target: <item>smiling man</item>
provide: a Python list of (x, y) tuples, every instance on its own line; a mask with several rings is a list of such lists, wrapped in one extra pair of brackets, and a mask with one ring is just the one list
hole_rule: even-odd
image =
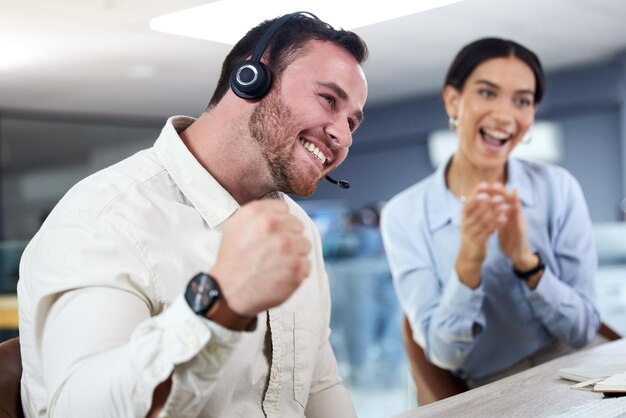
[[(27, 417), (167, 416), (184, 417), (265, 416), (350, 417), (356, 414), (340, 379), (329, 339), (330, 296), (318, 232), (309, 217), (285, 192), (305, 197), (314, 191), (318, 183), (344, 160), (362, 116), (368, 88), (360, 65), (368, 55), (364, 42), (353, 32), (336, 30), (309, 14), (296, 13), (263, 23), (250, 31), (233, 49), (223, 64), (222, 74), (208, 108), (197, 120), (187, 117), (170, 117), (155, 145), (78, 183), (59, 203), (23, 254), (19, 286), (20, 328), (23, 361), (22, 400)], [(265, 88), (247, 89), (260, 75)]]

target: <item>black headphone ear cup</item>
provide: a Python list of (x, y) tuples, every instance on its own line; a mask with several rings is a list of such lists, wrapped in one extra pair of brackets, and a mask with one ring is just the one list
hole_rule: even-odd
[(230, 76), (230, 85), (233, 92), (238, 96), (244, 99), (251, 100), (258, 100), (265, 96), (269, 90), (272, 80), (272, 76), (270, 71), (262, 62), (249, 61), (245, 61), (233, 69)]

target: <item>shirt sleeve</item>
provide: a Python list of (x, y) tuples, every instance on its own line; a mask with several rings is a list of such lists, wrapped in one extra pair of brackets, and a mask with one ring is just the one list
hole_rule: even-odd
[(408, 228), (406, 223), (407, 219), (415, 218), (415, 214), (409, 216), (397, 205), (389, 205), (382, 210), (381, 227), (384, 243), (398, 297), (413, 331), (413, 337), (419, 345), (423, 347), (430, 361), (442, 368), (454, 370), (459, 368), (471, 350), (476, 337), (484, 327), (485, 321), (482, 306), (485, 294), (482, 285), (473, 290), (461, 283), (453, 268), (446, 280), (439, 276), (429, 245), (431, 238), (428, 232), (423, 230), (421, 226)]
[(554, 224), (555, 232), (552, 239), (553, 259), (551, 254), (541, 254), (547, 266), (536, 288), (532, 290), (523, 285), (527, 296), (536, 314), (552, 335), (574, 347), (583, 347), (595, 338), (600, 320), (595, 304), (595, 294), (594, 281), (597, 269), (597, 255), (593, 240), (592, 225), (582, 190), (576, 180), (566, 173), (564, 184), (559, 187), (559, 196), (552, 202), (555, 212)]
[(48, 395), (48, 413), (50, 417), (108, 417), (112, 416), (145, 417), (151, 405), (153, 391), (157, 385), (172, 375), (173, 383), (163, 416), (174, 410), (177, 417), (196, 417), (200, 411), (207, 394), (212, 390), (225, 363), (241, 336), (194, 314), (180, 295), (166, 309), (158, 310), (149, 266), (144, 263), (140, 249), (109, 224), (88, 214), (78, 214), (72, 218), (46, 230), (38, 238), (32, 260), (37, 260), (26, 269), (27, 289), (46, 289), (39, 299), (38, 313), (43, 320), (37, 322), (45, 390)]

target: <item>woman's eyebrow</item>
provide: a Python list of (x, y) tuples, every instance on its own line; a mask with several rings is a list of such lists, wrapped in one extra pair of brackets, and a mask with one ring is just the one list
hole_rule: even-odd
[[(487, 80), (480, 79), (476, 81), (476, 84), (483, 84), (495, 89), (500, 89), (500, 86), (492, 82)], [(521, 94), (526, 94), (533, 95), (533, 97), (535, 93), (534, 90), (530, 89), (521, 89), (516, 91), (516, 93)]]

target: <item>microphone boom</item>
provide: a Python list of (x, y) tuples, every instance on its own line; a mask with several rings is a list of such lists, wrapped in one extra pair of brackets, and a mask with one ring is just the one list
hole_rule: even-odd
[(326, 178), (326, 180), (342, 189), (349, 189), (351, 185), (350, 184), (350, 183), (344, 180), (336, 180), (331, 177), (328, 175), (324, 178)]

